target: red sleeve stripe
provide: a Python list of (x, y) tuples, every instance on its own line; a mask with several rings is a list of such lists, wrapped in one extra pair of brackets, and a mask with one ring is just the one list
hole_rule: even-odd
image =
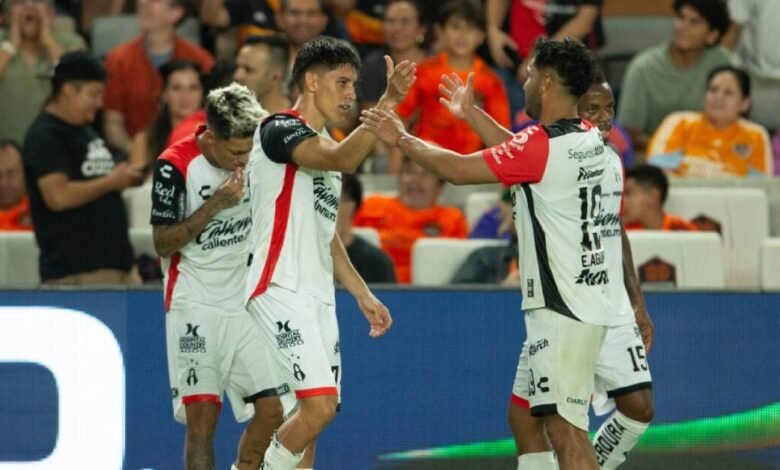
[(271, 238), (269, 250), (259, 283), (252, 294), (251, 298), (255, 297), (264, 293), (270, 284), (275, 268), (280, 256), (283, 246), (289, 218), (295, 176), (297, 171), (297, 166), (292, 164), (286, 164), (285, 173), (281, 192), (277, 198), (275, 204), (274, 223)]
[(530, 409), (530, 405), (528, 400), (525, 399), (514, 394), (512, 394), (511, 398), (511, 402), (521, 408), (526, 409)]
[(208, 394), (199, 394), (195, 395), (191, 395), (182, 397), (182, 404), (187, 405), (194, 403), (213, 403), (217, 405), (221, 412), (222, 402), (218, 395)]
[(176, 283), (179, 275), (179, 271), (178, 267), (181, 257), (181, 253), (177, 251), (171, 257), (170, 264), (168, 270), (168, 281), (166, 285), (164, 300), (166, 314), (170, 309), (173, 292)]
[(295, 393), (297, 399), (312, 397), (316, 396), (331, 395), (338, 395), (338, 391), (336, 387), (322, 387), (318, 388), (309, 389), (301, 390), (296, 390)]

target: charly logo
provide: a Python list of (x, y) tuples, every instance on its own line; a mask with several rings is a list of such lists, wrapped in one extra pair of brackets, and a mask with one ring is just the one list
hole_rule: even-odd
[(588, 286), (604, 285), (609, 283), (607, 271), (604, 270), (592, 272), (590, 269), (583, 269), (579, 275), (576, 279), (576, 284), (584, 284)]
[(238, 244), (243, 242), (247, 239), (251, 225), (251, 217), (249, 216), (239, 219), (230, 218), (225, 220), (215, 218), (208, 222), (206, 226), (196, 238), (196, 242), (204, 251), (220, 247), (226, 247)]
[(304, 345), (299, 329), (291, 329), (289, 325), (290, 320), (285, 321), (277, 321), (276, 323), (278, 330), (276, 337), (278, 349), (285, 349), (294, 346)]
[(604, 168), (589, 169), (580, 167), (578, 176), (577, 181), (584, 181), (588, 180), (602, 176), (604, 172)]
[(180, 337), (179, 348), (181, 353), (206, 353), (206, 338), (199, 335), (198, 330), (201, 325), (194, 325), (190, 323), (187, 323), (187, 330), (185, 334)]

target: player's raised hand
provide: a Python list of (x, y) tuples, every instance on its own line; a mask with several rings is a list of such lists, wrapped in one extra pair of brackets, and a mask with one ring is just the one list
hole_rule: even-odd
[(375, 338), (383, 335), (388, 331), (392, 324), (392, 318), (389, 311), (370, 291), (367, 295), (356, 299), (359, 307), (362, 312), (371, 326), (369, 336)]
[(439, 90), (442, 96), (438, 99), (442, 105), (446, 106), (453, 115), (461, 119), (465, 119), (466, 113), (476, 106), (475, 102), (473, 86), (475, 73), (471, 72), (468, 76), (465, 85), (457, 74), (453, 73), (449, 76), (445, 74), (441, 77), (442, 81), (439, 85)]
[(226, 208), (234, 206), (242, 200), (244, 192), (244, 181), (245, 175), (243, 166), (237, 166), (234, 170), (222, 183), (212, 196), (222, 208)]
[(641, 335), (647, 353), (651, 352), (654, 340), (654, 326), (645, 307), (635, 309), (635, 319)]
[(407, 60), (404, 60), (395, 66), (392, 59), (389, 55), (385, 55), (384, 58), (386, 63), (387, 73), (387, 87), (385, 93), (385, 98), (392, 100), (395, 104), (399, 103), (403, 100), (416, 79), (416, 64)]
[(397, 146), (400, 138), (405, 132), (405, 127), (399, 117), (394, 113), (389, 112), (375, 108), (364, 110), (361, 114), (360, 119), (367, 129), (376, 135), (383, 142), (392, 147)]

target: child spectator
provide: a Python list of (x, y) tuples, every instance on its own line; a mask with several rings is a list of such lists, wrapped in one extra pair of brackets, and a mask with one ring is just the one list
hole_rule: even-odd
[(3, 138), (0, 142), (0, 231), (32, 230), (32, 226), (29, 201), (26, 194), (21, 149), (14, 141)]
[(697, 230), (694, 224), (676, 216), (665, 213), (663, 207), (667, 197), (669, 184), (667, 178), (661, 169), (648, 165), (640, 165), (626, 171), (623, 207), (623, 220), (626, 230), (654, 230), (677, 231), (693, 231)]

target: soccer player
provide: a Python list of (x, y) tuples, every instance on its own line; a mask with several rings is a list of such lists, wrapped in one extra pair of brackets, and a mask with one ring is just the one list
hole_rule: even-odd
[[(626, 290), (628, 297), (616, 296), (623, 301), (618, 307), (624, 317), (635, 316), (635, 322), (609, 327), (596, 367), (594, 407), (598, 414), (603, 414), (617, 406), (617, 410), (604, 422), (595, 435), (593, 443), (599, 465), (604, 469), (614, 469), (624, 462), (627, 454), (636, 444), (648, 427), (653, 415), (652, 383), (646, 357), (652, 346), (653, 328), (634, 269), (631, 250), (619, 214), (601, 212), (601, 238), (606, 250), (622, 251), (622, 258), (610, 258), (608, 272), (622, 274), (623, 284), (611, 283), (610, 288)], [(529, 347), (527, 341), (523, 346), (509, 408), (509, 421), (518, 449), (518, 469), (532, 468), (542, 470), (557, 469), (556, 461), (545, 436), (542, 421), (531, 416), (528, 406), (530, 388), (528, 363)], [(614, 96), (601, 71), (597, 69), (592, 86), (578, 101), (578, 112), (580, 117), (598, 126), (605, 143), (610, 132), (614, 115)], [(608, 172), (622, 180), (608, 195), (605, 191), (601, 197), (621, 200), (623, 167), (619, 155), (609, 145), (605, 145)]]
[[(297, 54), (291, 80), (301, 91), (293, 109), (268, 116), (259, 126), (250, 158), (249, 173), (252, 184), (253, 248), (247, 287), (248, 309), (267, 340), (273, 344), (271, 353), (284, 381), (295, 394), (282, 394), (286, 412), (296, 406), (296, 410), (278, 430), (264, 457), (264, 470), (292, 470), (300, 461), (304, 450), (334, 417), (339, 401), (341, 371), (338, 330), (335, 313), (334, 278), (352, 294), (369, 323), (371, 337), (381, 336), (390, 328), (392, 320), (388, 310), (373, 294), (351, 264), (335, 228), (341, 187), (341, 172), (353, 173), (377, 139), (362, 126), (338, 144), (330, 139), (325, 128), (326, 123), (337, 125), (348, 119), (355, 100), (355, 84), (360, 66), (359, 56), (348, 43), (330, 38), (322, 37), (306, 42)], [(387, 56), (388, 86), (377, 106), (390, 111), (402, 100), (414, 80), (415, 65), (405, 61), (396, 66)]]
[(175, 419), (186, 424), (185, 465), (187, 469), (214, 469), (213, 438), (225, 391), (230, 399), (237, 421), (250, 420), (240, 441), (235, 469), (257, 469), (274, 430), (282, 422), (282, 410), (269, 364), (266, 345), (255, 328), (243, 302), (251, 218), (247, 180), (244, 174), (257, 122), (266, 114), (246, 87), (235, 84), (209, 92), (206, 102), (207, 124), (199, 128), (195, 134), (172, 145), (159, 156), (154, 171), (151, 221), (155, 247), (162, 260), (165, 279), (164, 292), (168, 363)]
[[(595, 58), (582, 43), (566, 39), (562, 42), (541, 39), (536, 44), (524, 87), (529, 115), (540, 123), (513, 135), (475, 106), (455, 110), (477, 131), (484, 142), (504, 142), (485, 150), (466, 156), (431, 146), (407, 133), (398, 117), (382, 110), (363, 111), (362, 121), (388, 145), (401, 147), (402, 151), (442, 178), (455, 184), (502, 183), (511, 187), (513, 207), (519, 241), (522, 288), (528, 349), (528, 383), (531, 414), (540, 417), (563, 469), (598, 469), (598, 462), (587, 435), (590, 398), (594, 390), (594, 375), (608, 326), (632, 323), (634, 318), (618, 307), (628, 301), (622, 282), (622, 274), (611, 269), (622, 255), (618, 246), (601, 241), (605, 221), (619, 217), (620, 198), (604, 196), (623, 189), (621, 175), (611, 167), (599, 129), (577, 116), (577, 101), (591, 87)], [(445, 105), (453, 98), (443, 86)]]

